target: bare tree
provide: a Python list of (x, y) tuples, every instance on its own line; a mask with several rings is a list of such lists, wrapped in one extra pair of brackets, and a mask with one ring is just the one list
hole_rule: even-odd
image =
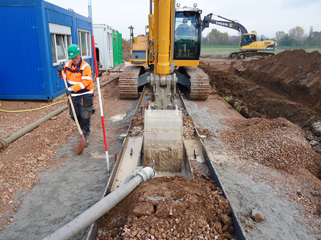
[(275, 38), (277, 42), (280, 42), (283, 37), (285, 36), (285, 32), (283, 31), (279, 31), (277, 32), (276, 33)]
[(289, 30), (289, 36), (290, 36), (299, 41), (302, 41), (304, 37), (304, 29), (302, 27), (298, 26), (296, 26), (296, 27)]

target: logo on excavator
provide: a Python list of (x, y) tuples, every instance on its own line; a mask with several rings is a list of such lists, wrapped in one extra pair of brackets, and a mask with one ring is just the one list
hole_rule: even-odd
[(226, 26), (227, 28), (228, 24), (229, 23), (220, 22), (216, 22), (217, 25)]
[(229, 27), (232, 28), (233, 26), (232, 22), (231, 24), (230, 22)]

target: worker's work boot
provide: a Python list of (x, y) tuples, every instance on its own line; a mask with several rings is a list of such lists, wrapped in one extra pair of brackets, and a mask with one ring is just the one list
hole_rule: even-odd
[(89, 136), (85, 136), (86, 141), (85, 146), (86, 147), (88, 147), (89, 143)]

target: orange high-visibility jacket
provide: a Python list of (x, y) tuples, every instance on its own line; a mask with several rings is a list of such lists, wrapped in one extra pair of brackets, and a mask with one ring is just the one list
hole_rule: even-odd
[(73, 65), (71, 60), (66, 63), (64, 67), (64, 70), (66, 74), (66, 78), (68, 86), (68, 87), (72, 86), (73, 90), (75, 91), (71, 93), (72, 98), (73, 97), (79, 97), (90, 96), (94, 93), (93, 88), (94, 88), (92, 78), (92, 71), (90, 65), (85, 61), (81, 59), (81, 60), (77, 66)]

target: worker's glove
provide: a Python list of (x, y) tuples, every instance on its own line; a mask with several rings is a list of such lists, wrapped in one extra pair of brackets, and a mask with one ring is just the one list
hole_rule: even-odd
[(74, 92), (74, 91), (72, 87), (68, 87), (66, 90), (66, 95), (68, 96), (72, 93), (70, 92)]
[(63, 66), (59, 65), (57, 68), (58, 73), (60, 76), (63, 70)]

